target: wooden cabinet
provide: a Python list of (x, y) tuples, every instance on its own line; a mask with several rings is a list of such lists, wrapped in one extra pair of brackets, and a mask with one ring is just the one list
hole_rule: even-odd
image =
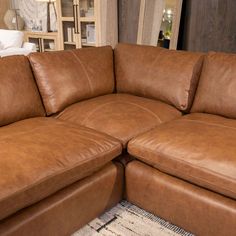
[(37, 32), (25, 31), (24, 33), (25, 41), (28, 42), (35, 43), (36, 45), (37, 51), (40, 52), (52, 51), (59, 50), (60, 48), (59, 38), (59, 34), (56, 32), (52, 32), (48, 33), (44, 32)]
[(57, 0), (58, 15), (58, 19), (59, 31), (61, 40), (60, 49), (69, 49), (85, 47), (96, 46), (110, 45), (114, 47), (118, 41), (117, 12), (117, 0)]

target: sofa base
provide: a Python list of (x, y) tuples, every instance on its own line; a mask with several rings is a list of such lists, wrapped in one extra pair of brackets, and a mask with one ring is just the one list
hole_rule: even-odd
[(218, 236), (226, 235), (229, 236), (236, 236), (236, 230), (235, 224), (236, 220), (236, 202), (231, 199), (191, 184), (179, 179), (163, 173), (138, 161), (134, 161), (129, 163), (126, 169), (126, 188), (127, 200), (134, 204), (167, 220), (188, 231), (192, 232), (197, 235)]
[(114, 164), (110, 164), (105, 167), (91, 176), (77, 182), (36, 204), (21, 211), (10, 217), (0, 222), (0, 235), (17, 236), (26, 236), (30, 235), (39, 236), (48, 236), (55, 235), (59, 236), (64, 235), (70, 235), (83, 226), (107, 210), (115, 205), (122, 199), (123, 191), (123, 179), (124, 173), (123, 166), (118, 163)]

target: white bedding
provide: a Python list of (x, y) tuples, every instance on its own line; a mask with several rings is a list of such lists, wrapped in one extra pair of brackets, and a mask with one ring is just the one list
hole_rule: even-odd
[(0, 50), (0, 57), (3, 57), (15, 55), (27, 55), (33, 51), (28, 49), (22, 48), (9, 48), (5, 50)]

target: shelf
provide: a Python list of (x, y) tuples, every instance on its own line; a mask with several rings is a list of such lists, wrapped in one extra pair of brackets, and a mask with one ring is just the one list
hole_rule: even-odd
[(76, 43), (74, 42), (64, 42), (64, 44), (69, 45), (76, 45)]
[(55, 49), (44, 49), (45, 52), (51, 52), (55, 51)]
[(36, 31), (23, 31), (25, 35), (30, 36), (28, 37), (37, 36), (58, 36), (58, 32), (50, 32)]
[(63, 21), (70, 22), (74, 22), (74, 17), (61, 17), (62, 22)]
[(96, 44), (94, 43), (82, 43), (82, 46), (91, 47), (96, 47)]
[(80, 17), (80, 21), (83, 22), (95, 22), (95, 17)]

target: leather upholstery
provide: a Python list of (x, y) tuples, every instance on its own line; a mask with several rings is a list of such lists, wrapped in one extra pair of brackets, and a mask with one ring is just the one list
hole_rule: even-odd
[(117, 91), (121, 93), (130, 93), (136, 95), (157, 99), (174, 106), (179, 109), (185, 111), (190, 109), (195, 92), (201, 70), (203, 59), (203, 55), (204, 54), (180, 51), (168, 50), (156, 47), (120, 44), (115, 48), (115, 68), (117, 84)]
[[(119, 160), (126, 167), (126, 195), (128, 200), (188, 230), (200, 235), (235, 235), (236, 203), (236, 121), (213, 115), (195, 113), (204, 112), (236, 118), (235, 107), (234, 55), (224, 54), (209, 54), (204, 65), (203, 73), (191, 115), (181, 117), (181, 112), (190, 110), (201, 70), (204, 54), (166, 50), (154, 47), (119, 44), (115, 50), (115, 69), (118, 94), (114, 94), (114, 83), (113, 52), (111, 47), (33, 54), (29, 56), (38, 87), (36, 87), (28, 60), (24, 57), (12, 57), (0, 59), (0, 74), (3, 81), (0, 85), (0, 126), (11, 124), (0, 128), (0, 235), (41, 235), (69, 235), (121, 199), (123, 182), (123, 167), (112, 164), (110, 160)], [(39, 95), (41, 95), (48, 116), (53, 114), (53, 118), (45, 118), (45, 112)], [(128, 149), (130, 156), (121, 147), (126, 148), (129, 141)], [(134, 156), (145, 163), (133, 161)], [(123, 152), (124, 156), (118, 157)]]
[(13, 57), (0, 58), (0, 76), (1, 80), (0, 87), (0, 126), (6, 125), (23, 119), (39, 116), (44, 116), (45, 113), (37, 87), (35, 83), (33, 75), (31, 71), (30, 65), (26, 57), (22, 56), (11, 56)]
[(126, 146), (128, 141), (139, 134), (151, 129), (160, 124), (181, 116), (181, 113), (175, 108), (161, 102), (126, 94), (112, 94), (108, 95), (102, 96), (75, 104), (69, 107), (57, 116), (59, 119), (72, 122), (103, 132), (116, 138), (122, 142), (124, 149)]
[(225, 235), (230, 236), (236, 236), (236, 230), (235, 224), (236, 214), (236, 201), (222, 196), (189, 183), (161, 172), (142, 163), (136, 161), (128, 164), (126, 171), (126, 181), (127, 199), (134, 204), (165, 219), (166, 220), (200, 236), (221, 236)]
[(97, 170), (119, 155), (122, 151), (121, 144), (113, 138), (84, 127), (50, 118), (34, 118), (15, 123), (9, 126), (0, 128), (0, 171), (1, 175), (0, 182), (0, 220), (22, 208), (28, 206), (77, 181), (89, 175)]
[(202, 73), (196, 95), (193, 107), (191, 112), (198, 112), (207, 113), (225, 116), (231, 118), (236, 118), (236, 61), (236, 54), (217, 53), (213, 53), (213, 52), (208, 54), (205, 60)]
[(109, 164), (92, 175), (65, 188), (59, 191), (53, 195), (32, 206), (31, 206), (8, 218), (0, 222), (0, 236), (29, 236), (31, 235), (36, 236), (66, 236), (70, 235), (89, 222), (100, 215), (109, 208), (117, 204), (122, 198), (124, 171), (122, 166), (118, 164)]
[(230, 198), (236, 199), (236, 121), (217, 116), (204, 114), (191, 114), (180, 119), (158, 127), (153, 130), (134, 139), (129, 144), (128, 149), (130, 154), (135, 156), (139, 159), (152, 166), (167, 173), (181, 178), (198, 185), (222, 194)]
[(66, 51), (61, 51), (50, 53), (35, 53), (30, 55), (29, 57), (36, 79), (46, 110), (48, 115), (59, 112), (69, 105), (87, 98), (95, 97), (100, 95), (112, 93), (114, 89), (113, 57), (113, 52), (111, 47), (107, 46), (108, 47), (93, 48), (81, 49)]

